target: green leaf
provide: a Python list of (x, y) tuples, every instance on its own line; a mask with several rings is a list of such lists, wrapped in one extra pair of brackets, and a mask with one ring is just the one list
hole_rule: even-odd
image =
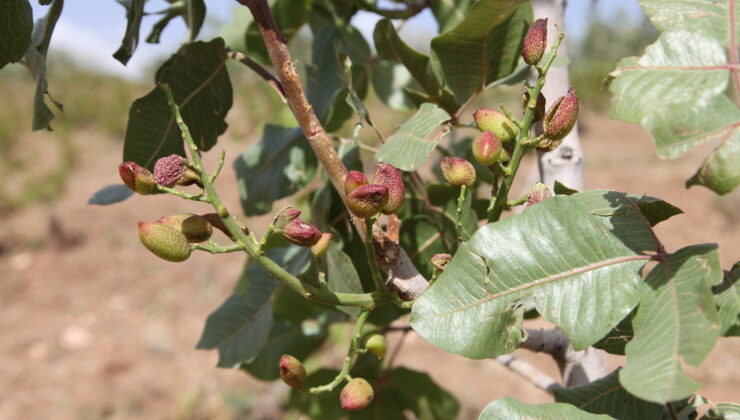
[(556, 403), (533, 405), (527, 404), (510, 397), (506, 397), (494, 401), (488, 404), (478, 418), (480, 420), (498, 420), (502, 419), (513, 420), (607, 420), (611, 418), (606, 415), (595, 415), (581, 410), (569, 404), (560, 403)]
[[(339, 419), (346, 415), (339, 402), (339, 395), (342, 387), (337, 387), (332, 392), (328, 392), (316, 395), (292, 389), (290, 393), (289, 406), (297, 409), (312, 419), (328, 420)], [(324, 385), (332, 381), (339, 372), (336, 370), (324, 369), (322, 368), (308, 376), (303, 386), (304, 390), (312, 387)]]
[(531, 7), (523, 0), (480, 0), (474, 3), (466, 17), (453, 29), (434, 38), (431, 43), (432, 50), (439, 62), (445, 78), (451, 88), (458, 103), (465, 103), (472, 95), (481, 90), (488, 84), (512, 73), (516, 67), (519, 59), (524, 36), (532, 19)]
[(740, 420), (740, 404), (732, 403), (716, 403), (709, 411), (706, 416), (702, 417), (702, 420)]
[(407, 110), (414, 106), (413, 102), (405, 92), (403, 88), (411, 88), (417, 86), (408, 70), (401, 64), (390, 61), (377, 59), (373, 64), (370, 71), (371, 80), (376, 94), (381, 101), (392, 109), (397, 110)]
[(89, 199), (88, 204), (97, 205), (107, 205), (117, 203), (125, 200), (133, 195), (133, 191), (125, 185), (119, 184), (115, 184), (104, 187), (93, 194)]
[(443, 83), (434, 71), (430, 57), (416, 51), (403, 42), (396, 31), (390, 19), (382, 19), (376, 25), (373, 36), (378, 55), (381, 59), (394, 61), (403, 64), (419, 86), (424, 90), (428, 99), (444, 109), (447, 113), (452, 114), (459, 108), (452, 95), (445, 87)]
[(25, 54), (31, 43), (31, 37), (33, 29), (33, 15), (31, 5), (28, 0), (0, 0), (0, 7), (3, 11), (4, 16), (0, 21), (0, 70), (8, 63), (15, 63), (21, 60)]
[(377, 160), (390, 164), (404, 171), (416, 171), (426, 160), (440, 139), (441, 135), (429, 141), (427, 137), (439, 126), (450, 119), (447, 112), (433, 104), (427, 103), (422, 105), (418, 112), (401, 126), (380, 148), (376, 154)]
[(564, 331), (576, 349), (585, 348), (601, 338), (636, 306), (640, 297), (641, 269), (647, 257), (637, 254), (619, 240), (597, 217), (592, 215), (571, 197), (556, 196), (509, 218), (480, 228), (468, 243), (460, 246), (452, 261), (441, 276), (416, 302), (412, 308), (411, 323), (415, 330), (433, 344), (448, 351), (472, 358), (487, 358), (513, 351), (524, 338), (521, 326), (524, 300), (534, 297), (537, 311)]
[(614, 94), (610, 116), (630, 122), (642, 122), (645, 117), (671, 104), (682, 104), (686, 106), (703, 105), (724, 92), (729, 82), (729, 71), (724, 67), (727, 63), (726, 53), (721, 43), (700, 33), (681, 30), (674, 30), (662, 34), (658, 40), (647, 48), (645, 53), (641, 58), (633, 57), (622, 59), (611, 75), (610, 91)]
[(572, 195), (578, 193), (579, 191), (575, 189), (569, 187), (565, 185), (558, 181), (555, 181), (554, 186), (554, 190), (553, 190), (556, 195)]
[[(343, 252), (337, 240), (334, 240), (330, 244), (325, 256), (326, 264), (326, 277), (329, 289), (335, 292), (358, 293), (364, 293), (363, 287), (358, 274), (353, 264), (353, 262), (347, 254)], [(355, 316), (359, 314), (359, 308), (353, 307), (336, 307), (344, 312)]]
[(182, 17), (188, 27), (188, 42), (194, 41), (197, 37), (205, 19), (206, 11), (206, 6), (203, 0), (184, 0), (184, 2), (176, 2), (167, 9), (158, 14), (164, 15), (153, 25), (150, 33), (146, 40), (149, 43), (159, 43), (161, 34), (170, 21), (177, 17)]
[(639, 399), (630, 394), (619, 384), (617, 370), (607, 376), (585, 385), (571, 388), (555, 389), (555, 401), (563, 403), (567, 403), (587, 412), (597, 414), (606, 414), (618, 420), (649, 419), (660, 418), (663, 409), (662, 405), (649, 402)]
[(740, 118), (740, 109), (726, 96), (720, 95), (712, 98), (706, 104), (693, 106), (686, 106), (686, 104), (673, 104), (657, 108), (643, 119), (643, 123), (653, 136), (656, 145), (658, 156), (662, 158), (675, 158), (681, 156), (689, 150), (703, 143), (727, 137), (735, 129)]
[(313, 45), (312, 64), (308, 69), (308, 78), (306, 95), (313, 107), (318, 118), (324, 123), (326, 130), (330, 132), (339, 129), (344, 121), (352, 115), (352, 110), (345, 100), (347, 93), (347, 89), (340, 76), (344, 71), (340, 68), (335, 55), (335, 42), (341, 45), (341, 49), (347, 53), (352, 65), (351, 71), (354, 88), (359, 98), (363, 98), (367, 91), (366, 67), (370, 58), (370, 50), (364, 38), (358, 30), (349, 25), (321, 25), (315, 32)]
[[(272, 5), (271, 10), (281, 34), (288, 42), (295, 35), (306, 22), (308, 1), (304, 0), (276, 0)], [(272, 64), (256, 23), (253, 20), (248, 27), (245, 36), (245, 43), (247, 52), (251, 57), (260, 61), (265, 64)]]
[[(678, 28), (701, 32), (707, 36), (714, 38), (729, 46), (730, 35), (729, 26), (730, 18), (728, 10), (729, 4), (728, 0), (716, 1), (676, 0), (640, 0), (639, 4), (655, 26), (662, 31)], [(734, 22), (740, 22), (740, 8), (735, 7), (735, 13)], [(736, 29), (735, 34), (737, 42), (740, 43), (740, 33)]]
[(740, 335), (740, 291), (737, 284), (740, 279), (740, 262), (736, 262), (733, 266), (731, 270), (724, 273), (724, 279), (722, 283), (712, 288), (718, 306), (721, 329), (721, 334), (726, 336), (731, 335), (735, 336)]
[(435, 383), (427, 374), (400, 367), (392, 370), (389, 374), (387, 380), (380, 388), (373, 384), (376, 388), (376, 395), (374, 401), (366, 408), (350, 416), (350, 420), (371, 419), (408, 419), (404, 412), (410, 412), (414, 414), (414, 418), (421, 420), (444, 420), (457, 418), (460, 407), (454, 396)]
[[(251, 262), (247, 267), (240, 281), (241, 292), (230, 297), (213, 313), (208, 318), (200, 340), (195, 348), (208, 350), (217, 348), (219, 352), (218, 367), (232, 368), (253, 361), (267, 342), (273, 322), (272, 309), (272, 296), (279, 283), (257, 263)], [(297, 247), (291, 247), (268, 251), (267, 256), (292, 274), (297, 275), (307, 264), (308, 254), (305, 250)]]
[(712, 348), (720, 332), (719, 319), (710, 287), (722, 281), (722, 275), (717, 248), (713, 243), (686, 247), (669, 256), (666, 262), (657, 265), (646, 278), (646, 285), (636, 314), (633, 318), (634, 338), (626, 347), (627, 365), (620, 373), (620, 382), (631, 394), (648, 401), (662, 403), (687, 397), (700, 387), (682, 371), (681, 360), (695, 366), (700, 364)]
[(137, 46), (138, 42), (141, 23), (144, 13), (144, 5), (147, 0), (118, 0), (118, 3), (122, 5), (126, 10), (126, 15), (127, 21), (126, 30), (119, 48), (112, 56), (125, 66), (132, 56)]
[(271, 209), (274, 201), (292, 194), (305, 187), (315, 176), (317, 168), (317, 159), (299, 127), (283, 127), (272, 125), (266, 125), (260, 142), (246, 150), (234, 163), (244, 212), (248, 216), (268, 213)]
[[(225, 132), (227, 125), (224, 119), (232, 104), (233, 91), (225, 65), (226, 55), (224, 42), (220, 37), (208, 42), (196, 42), (185, 45), (159, 68), (156, 75), (156, 83), (169, 84), (184, 120), (188, 126), (195, 142), (201, 151), (207, 151), (216, 144), (217, 137)], [(173, 154), (185, 155), (182, 137), (172, 115), (164, 93), (160, 87), (156, 87), (145, 96), (135, 100), (130, 109), (124, 147), (123, 160), (136, 162), (152, 170), (156, 159)]]
[(185, 19), (189, 29), (189, 42), (192, 42), (196, 39), (205, 20), (206, 12), (206, 6), (204, 0), (186, 0), (187, 12)]
[(650, 228), (655, 224), (676, 214), (681, 214), (681, 210), (662, 200), (652, 197), (624, 193), (606, 190), (590, 190), (572, 195), (577, 201), (593, 215), (598, 217), (610, 230), (614, 234), (635, 251), (657, 251), (658, 246), (653, 233)]
[(280, 320), (274, 320), (268, 339), (257, 357), (250, 363), (242, 364), (241, 368), (259, 380), (271, 381), (279, 378), (279, 359), (284, 354), (290, 354), (299, 360), (303, 360), (323, 343), (327, 336), (327, 330), (325, 326), (315, 321), (307, 321), (297, 324)]
[(471, 0), (440, 0), (432, 3), (431, 8), (433, 14), (439, 25), (439, 32), (443, 33), (455, 27), (465, 16), (472, 3), (475, 1)]
[(601, 349), (611, 354), (620, 355), (624, 355), (626, 344), (633, 338), (632, 313), (626, 317), (605, 336), (592, 346)]
[(26, 53), (25, 61), (35, 80), (35, 87), (33, 107), (32, 130), (39, 130), (44, 129), (51, 130), (50, 122), (54, 119), (54, 115), (46, 104), (44, 96), (48, 97), (51, 102), (59, 111), (63, 111), (63, 107), (61, 103), (55, 100), (51, 95), (48, 89), (48, 82), (46, 76), (46, 59), (52, 34), (63, 8), (63, 2), (59, 0), (55, 0), (51, 6), (47, 15), (36, 22), (32, 31), (31, 42)]
[(740, 127), (734, 129), (727, 137), (723, 143), (708, 155), (694, 176), (686, 181), (686, 186), (700, 185), (704, 186), (721, 195), (731, 192), (740, 182)]
[(288, 321), (297, 324), (309, 319), (318, 317), (323, 312), (332, 307), (319, 304), (308, 300), (302, 295), (296, 292), (284, 285), (280, 285), (276, 291), (273, 298), (273, 318)]

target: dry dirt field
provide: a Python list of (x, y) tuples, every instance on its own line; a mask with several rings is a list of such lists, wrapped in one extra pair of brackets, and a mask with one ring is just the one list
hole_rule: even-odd
[[(199, 204), (168, 197), (134, 197), (118, 205), (106, 207), (86, 206), (87, 198), (101, 186), (118, 182), (117, 167), (121, 144), (85, 131), (71, 133), (77, 143), (88, 145), (89, 151), (82, 155), (68, 181), (68, 190), (54, 204), (40, 204), (3, 216), (0, 232), (0, 332), (0, 420), (31, 419), (181, 419), (273, 418), (287, 388), (280, 383), (260, 383), (239, 372), (215, 368), (217, 353), (194, 350), (206, 316), (228, 296), (243, 265), (243, 257), (233, 254), (212, 256), (198, 253), (182, 264), (170, 264), (157, 259), (140, 246), (136, 231), (137, 220), (155, 220), (166, 214), (196, 210)], [(659, 226), (657, 230), (670, 251), (691, 243), (718, 242), (725, 268), (740, 257), (740, 194), (718, 198), (703, 188), (683, 189), (683, 181), (693, 173), (707, 148), (678, 161), (661, 161), (655, 157), (650, 139), (641, 127), (614, 121), (600, 115), (585, 115), (581, 127), (587, 162), (587, 185), (658, 196), (682, 208), (686, 212)], [(459, 398), (462, 405), (461, 418), (475, 418), (485, 404), (507, 394), (528, 402), (548, 402), (551, 398), (493, 361), (473, 361), (438, 350), (413, 333), (408, 336), (397, 363), (420, 371), (434, 365), (431, 375)], [(740, 339), (722, 339), (701, 368), (692, 368), (689, 373), (703, 385), (700, 393), (713, 400), (740, 401)], [(233, 174), (227, 165), (219, 185), (231, 208), (239, 208)], [(547, 357), (517, 352), (521, 356), (557, 378), (557, 369)], [(245, 145), (228, 140), (223, 143), (231, 160)], [(326, 350), (323, 364), (337, 366), (339, 355)], [(624, 363), (623, 358), (609, 357), (610, 368)], [(38, 135), (28, 134), (28, 144), (38, 141)]]

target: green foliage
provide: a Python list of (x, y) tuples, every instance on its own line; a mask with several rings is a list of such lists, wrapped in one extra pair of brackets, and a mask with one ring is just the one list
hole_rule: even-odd
[(31, 42), (31, 36), (33, 28), (32, 8), (28, 0), (1, 0), (0, 7), (4, 12), (5, 16), (0, 22), (0, 70), (9, 63), (14, 63), (20, 61), (26, 52)]
[(590, 413), (608, 415), (617, 420), (648, 419), (660, 418), (663, 409), (662, 405), (641, 400), (628, 393), (619, 383), (618, 370), (602, 378), (583, 386), (555, 390), (555, 401), (563, 403), (567, 403)]
[[(713, 140), (721, 140), (721, 144), (708, 156), (695, 176), (687, 182), (687, 186), (702, 185), (722, 195), (731, 191), (740, 183), (740, 173), (737, 168), (740, 161), (740, 136), (736, 122), (740, 111), (725, 95), (737, 75), (730, 62), (726, 48), (737, 48), (736, 40), (740, 33), (733, 24), (739, 16), (729, 16), (731, 0), (707, 3), (682, 0), (663, 2), (644, 0), (640, 2), (653, 23), (663, 32), (655, 43), (649, 46), (642, 57), (630, 57), (621, 61), (611, 75), (610, 91), (614, 94), (611, 117), (642, 124), (649, 129), (654, 138), (660, 157), (673, 158), (702, 143)], [(736, 83), (729, 90), (739, 89)]]
[[(267, 351), (273, 350), (283, 344), (269, 341), (273, 324), (272, 303), (272, 296), (279, 282), (259, 265), (253, 262), (248, 264), (240, 282), (240, 290), (228, 299), (214, 312), (209, 316), (200, 340), (197, 345), (197, 349), (219, 349), (219, 367), (238, 367), (242, 364), (252, 362), (268, 344)], [(308, 262), (310, 254), (306, 248), (289, 247), (268, 251), (268, 256), (294, 275), (304, 270)], [(258, 370), (259, 366), (252, 369)]]
[(446, 131), (431, 140), (427, 140), (428, 136), (443, 123), (451, 117), (442, 109), (432, 104), (423, 104), (415, 115), (405, 123), (381, 146), (376, 155), (377, 160), (389, 164), (406, 171), (415, 171), (424, 163)]
[(26, 53), (25, 60), (26, 64), (34, 77), (36, 83), (34, 96), (32, 130), (51, 129), (50, 122), (55, 118), (45, 101), (46, 96), (58, 110), (62, 112), (62, 104), (54, 100), (48, 90), (48, 83), (46, 75), (47, 54), (52, 34), (62, 11), (63, 3), (61, 0), (54, 0), (46, 16), (40, 19), (35, 23), (31, 38), (31, 43)]
[(606, 420), (612, 418), (606, 415), (600, 415), (590, 414), (577, 408), (570, 404), (558, 403), (534, 405), (525, 404), (515, 399), (508, 397), (494, 401), (487, 405), (479, 417), (479, 420), (496, 420), (500, 419), (521, 420)]
[[(443, 274), (412, 307), (412, 327), (437, 347), (472, 358), (485, 358), (512, 352), (525, 337), (521, 328), (523, 308), (519, 302), (534, 295), (538, 312), (561, 327), (577, 350), (587, 347), (602, 337), (638, 304), (639, 296), (640, 270), (646, 259), (629, 248), (595, 216), (591, 214), (572, 197), (554, 197), (528, 209), (523, 213), (479, 229), (466, 245), (461, 245), (452, 261)], [(616, 231), (624, 235), (637, 228), (632, 226), (620, 227)]]
[(639, 307), (633, 319), (634, 339), (626, 345), (627, 366), (620, 373), (620, 382), (631, 394), (648, 401), (662, 403), (687, 397), (700, 387), (682, 371), (682, 361), (698, 367), (712, 348), (720, 332), (718, 314), (713, 299), (711, 287), (723, 281), (716, 244), (688, 246), (673, 254), (654, 268), (647, 277)]
[[(234, 169), (236, 173), (242, 202), (242, 207), (246, 215), (250, 216), (269, 212), (274, 201), (292, 194), (304, 187), (314, 178), (317, 166), (316, 156), (311, 151), (300, 128), (296, 127), (282, 127), (270, 125), (266, 125), (260, 142), (246, 150), (234, 163)], [(269, 183), (264, 181), (270, 179)]]
[(119, 2), (126, 10), (127, 25), (125, 33), (122, 40), (120, 48), (112, 55), (125, 66), (132, 56), (138, 44), (140, 28), (144, 12), (144, 8), (145, 0), (120, 0)]
[[(179, 104), (184, 122), (188, 125), (199, 148), (205, 152), (215, 145), (219, 135), (223, 134), (227, 127), (224, 119), (232, 104), (232, 87), (225, 64), (227, 58), (223, 40), (218, 38), (208, 42), (195, 42), (184, 46), (158, 69), (156, 75), (156, 83), (170, 85), (176, 102)], [(163, 92), (159, 87), (155, 88), (145, 96), (134, 101), (129, 112), (129, 120), (126, 132), (123, 157), (123, 161), (134, 161), (151, 170), (157, 159), (174, 154), (185, 155), (182, 139)]]
[(736, 262), (733, 266), (731, 270), (724, 273), (724, 279), (722, 283), (712, 288), (713, 292), (716, 296), (716, 301), (719, 308), (721, 331), (722, 335), (731, 335), (735, 336), (740, 335), (740, 291), (736, 284), (740, 278), (740, 262)]
[(442, 34), (432, 40), (432, 50), (438, 60), (446, 81), (454, 93), (457, 103), (464, 103), (472, 95), (484, 89), (486, 85), (511, 74), (516, 67), (519, 60), (524, 35), (532, 18), (530, 5), (522, 0), (481, 0), (474, 3), (465, 19), (450, 31)]

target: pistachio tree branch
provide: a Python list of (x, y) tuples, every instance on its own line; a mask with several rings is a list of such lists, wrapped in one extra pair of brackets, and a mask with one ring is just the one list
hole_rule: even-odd
[(236, 219), (232, 217), (217, 193), (210, 175), (204, 170), (200, 155), (200, 151), (195, 143), (174, 99), (170, 88), (165, 84), (160, 86), (164, 91), (177, 125), (181, 131), (183, 139), (191, 153), (192, 160), (202, 182), (204, 193), (208, 197), (218, 216), (223, 223), (238, 246), (242, 247), (249, 255), (269, 273), (278, 280), (283, 282), (294, 291), (313, 301), (330, 305), (347, 306), (374, 307), (388, 302), (386, 296), (377, 292), (357, 294), (334, 292), (309, 285), (288, 272), (261, 252), (258, 243), (244, 232)]
[[(338, 194), (346, 205), (346, 198), (343, 185), (347, 170), (333, 147), (332, 142), (307, 99), (298, 74), (286, 44), (286, 40), (281, 36), (267, 0), (236, 0), (241, 4), (249, 8), (257, 25), (279, 79), (284, 89), (287, 102), (311, 147), (328, 175)], [(390, 275), (389, 283), (403, 299), (412, 300), (419, 296), (428, 285), (428, 281), (418, 271), (405, 251), (391, 241), (382, 241), (379, 257), (383, 263), (380, 267)], [(353, 216), (353, 222), (359, 235), (364, 239), (365, 235), (364, 221)]]
[(531, 364), (525, 361), (511, 355), (502, 355), (495, 358), (498, 362), (524, 378), (528, 380), (538, 388), (550, 394), (554, 394), (554, 390), (563, 388), (561, 384)]
[(279, 95), (283, 101), (286, 101), (285, 94), (285, 89), (280, 81), (262, 65), (248, 56), (238, 51), (227, 49), (227, 53), (228, 57), (239, 61), (251, 69), (268, 83)]
[(587, 384), (602, 377), (607, 374), (602, 351), (591, 347), (578, 351), (574, 350), (565, 334), (557, 328), (551, 329), (527, 329), (528, 338), (520, 344), (520, 347), (534, 352), (541, 352), (546, 353), (553, 357), (557, 364), (566, 387), (572, 387)]

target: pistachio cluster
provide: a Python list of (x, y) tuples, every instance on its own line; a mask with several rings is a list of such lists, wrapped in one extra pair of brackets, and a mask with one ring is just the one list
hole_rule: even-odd
[(380, 213), (388, 215), (395, 213), (400, 209), (404, 201), (405, 189), (400, 170), (391, 165), (379, 162), (372, 179), (372, 183), (368, 183), (366, 176), (358, 171), (349, 171), (345, 178), (344, 187), (347, 198), (347, 205), (351, 213), (360, 219), (368, 219)]

